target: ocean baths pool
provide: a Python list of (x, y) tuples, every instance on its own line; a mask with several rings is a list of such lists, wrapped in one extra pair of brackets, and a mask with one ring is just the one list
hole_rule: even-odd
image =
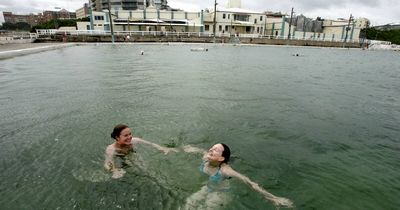
[[(400, 204), (397, 198), (400, 193), (400, 140), (400, 69), (399, 54), (394, 52), (339, 49), (265, 46), (134, 44), (100, 44), (76, 46), (0, 60), (0, 178), (0, 203), (3, 209), (178, 209), (185, 204), (185, 200), (202, 187), (208, 178), (197, 169), (201, 162), (201, 156), (181, 152), (165, 155), (148, 146), (140, 145), (132, 158), (142, 167), (130, 167), (123, 178), (115, 180), (103, 168), (105, 147), (114, 141), (109, 137), (113, 127), (119, 123), (127, 123), (135, 135), (158, 144), (181, 148), (184, 144), (206, 149), (219, 142), (227, 143), (232, 149), (232, 167), (275, 195), (290, 198), (298, 209), (396, 209)], [(242, 182), (231, 179), (231, 201), (220, 209), (276, 209), (273, 205)], [(209, 51), (190, 51), (200, 47)]]

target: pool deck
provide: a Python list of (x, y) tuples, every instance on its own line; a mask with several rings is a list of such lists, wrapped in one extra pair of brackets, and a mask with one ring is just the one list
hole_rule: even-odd
[(59, 43), (20, 43), (22, 44), (16, 43), (7, 43), (5, 44), (0, 44), (0, 52), (10, 51), (17, 50), (33, 48), (47, 46), (52, 46), (61, 44)]
[(0, 44), (0, 59), (4, 59), (13, 57), (21, 55), (23, 55), (40, 52), (50, 50), (67, 47), (77, 45), (74, 43), (24, 43), (18, 44), (12, 43), (8, 43), (6, 44)]

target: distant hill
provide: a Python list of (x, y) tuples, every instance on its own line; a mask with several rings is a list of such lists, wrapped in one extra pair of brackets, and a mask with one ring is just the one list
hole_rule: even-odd
[(364, 29), (362, 30), (361, 34), (365, 34), (366, 32), (367, 38), (367, 39), (374, 40), (389, 41), (393, 44), (395, 44), (400, 45), (400, 28), (396, 29), (380, 28), (372, 27), (374, 28), (370, 28)]
[(395, 30), (400, 29), (400, 23), (390, 23), (392, 24), (388, 24), (371, 27), (376, 29), (379, 30)]

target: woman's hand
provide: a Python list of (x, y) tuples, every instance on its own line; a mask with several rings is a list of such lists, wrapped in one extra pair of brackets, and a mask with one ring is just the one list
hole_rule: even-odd
[(166, 156), (169, 152), (178, 152), (178, 150), (174, 148), (169, 148), (163, 147), (162, 150)]
[(118, 179), (122, 177), (123, 177), (126, 172), (124, 169), (117, 168), (119, 169), (114, 169), (113, 172), (112, 178), (114, 179)]
[(110, 162), (106, 163), (105, 162), (104, 167), (107, 171), (111, 171), (113, 167), (112, 163), (108, 163)]
[(280, 206), (284, 207), (293, 208), (293, 202), (286, 198), (280, 197), (275, 197), (275, 198), (271, 200), (275, 206)]

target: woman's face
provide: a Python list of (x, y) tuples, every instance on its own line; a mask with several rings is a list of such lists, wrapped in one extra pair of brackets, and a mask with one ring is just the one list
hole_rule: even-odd
[(130, 128), (126, 128), (122, 130), (120, 134), (116, 139), (119, 144), (124, 145), (128, 145), (132, 144), (132, 135), (131, 130)]
[(207, 159), (210, 161), (214, 161), (221, 162), (226, 158), (222, 157), (222, 153), (224, 150), (224, 146), (223, 148), (222, 144), (215, 144), (214, 146), (209, 149), (207, 155)]

